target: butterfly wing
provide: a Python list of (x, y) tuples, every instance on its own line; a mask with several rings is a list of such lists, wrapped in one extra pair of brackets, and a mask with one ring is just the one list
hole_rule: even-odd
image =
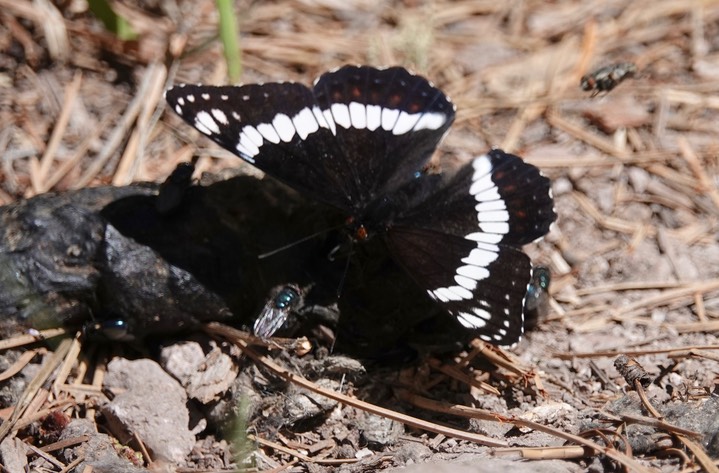
[(419, 228), (396, 226), (385, 237), (392, 254), (418, 284), (427, 290), (428, 295), (454, 316), (464, 326), (475, 331), (478, 337), (497, 345), (506, 346), (516, 343), (523, 333), (523, 307), (531, 272), (531, 261), (522, 251), (514, 247), (478, 242), (440, 232)]
[[(499, 345), (510, 345), (518, 341), (523, 331), (524, 317), (524, 303), (532, 273), (531, 261), (518, 247), (545, 235), (555, 217), (549, 180), (535, 167), (524, 162), (521, 158), (496, 149), (473, 160), (443, 184), (431, 180), (432, 176), (423, 176), (415, 181), (417, 200), (387, 231), (386, 240), (394, 257), (430, 296), (458, 319), (461, 324), (476, 331), (481, 338)], [(421, 190), (423, 181), (429, 190)]]
[(411, 179), (428, 159), (454, 118), (454, 108), (449, 99), (425, 79), (411, 74), (402, 68), (377, 69), (364, 66), (347, 66), (320, 76), (313, 89), (297, 83), (274, 83), (219, 87), (195, 85), (175, 86), (166, 92), (166, 98), (172, 109), (186, 121), (220, 145), (267, 173), (315, 199), (349, 210), (360, 208), (379, 194), (397, 187)]
[(353, 195), (359, 195), (364, 203), (392, 192), (414, 178), (416, 173), (427, 163), (438, 144), (454, 120), (455, 108), (446, 95), (422, 77), (414, 75), (400, 67), (377, 69), (366, 66), (347, 66), (335, 71), (324, 74), (315, 82), (314, 93), (324, 114), (330, 113), (337, 126), (336, 139), (348, 165), (356, 173), (351, 184)]
[(531, 242), (545, 235), (556, 218), (550, 182), (536, 167), (524, 162), (521, 158), (498, 149), (494, 149), (463, 166), (446, 184), (441, 184), (435, 192), (424, 193), (421, 202), (415, 205), (398, 220), (400, 224), (432, 229), (473, 240), (497, 244), (520, 246)]

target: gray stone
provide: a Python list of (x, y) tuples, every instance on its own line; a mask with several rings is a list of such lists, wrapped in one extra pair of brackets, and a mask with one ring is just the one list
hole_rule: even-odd
[(112, 401), (102, 407), (102, 413), (106, 418), (110, 429), (121, 442), (127, 443), (135, 433), (149, 450), (154, 460), (158, 459), (167, 460), (174, 463), (183, 463), (193, 447), (196, 439), (189, 429), (189, 413), (187, 407), (187, 396), (179, 382), (166, 373), (157, 363), (151, 360), (143, 359), (132, 361), (116, 357), (108, 365), (108, 373), (105, 380), (105, 387), (121, 391)]
[(394, 460), (397, 465), (402, 464), (402, 465), (419, 463), (428, 459), (432, 456), (432, 451), (428, 446), (421, 443), (413, 442), (406, 442), (398, 448), (394, 455)]
[(11, 473), (24, 473), (26, 470), (28, 465), (26, 451), (26, 447), (23, 441), (15, 437), (7, 437), (0, 444), (0, 457), (4, 469)]
[(211, 349), (206, 355), (199, 342), (189, 341), (171, 345), (163, 349), (161, 355), (161, 361), (166, 370), (177, 378), (186, 390), (189, 397), (197, 400), (204, 405), (221, 398), (222, 394), (229, 390), (237, 375), (238, 369), (231, 357), (224, 353), (214, 342), (210, 342)]
[(162, 348), (160, 355), (160, 362), (162, 366), (167, 372), (175, 377), (181, 384), (185, 385), (187, 381), (194, 372), (196, 368), (204, 360), (205, 356), (204, 352), (200, 343), (193, 341), (183, 341)]
[[(283, 415), (290, 423), (294, 423), (312, 418), (328, 412), (336, 407), (338, 402), (303, 388), (295, 388), (292, 385), (288, 391), (287, 398), (283, 411)], [(316, 384), (321, 387), (332, 390), (338, 391), (340, 387), (340, 383), (326, 378), (317, 380)]]
[(63, 454), (65, 463), (69, 463), (80, 456), (84, 457), (84, 461), (79, 464), (74, 471), (84, 471), (86, 466), (91, 466), (94, 473), (147, 473), (148, 470), (132, 463), (126, 458), (120, 457), (111, 437), (105, 434), (97, 432), (95, 424), (87, 419), (73, 419), (63, 431), (61, 440), (73, 439), (84, 435), (88, 435), (88, 441), (74, 447), (65, 450)]
[(358, 416), (357, 427), (362, 431), (362, 435), (368, 443), (382, 446), (394, 444), (400, 435), (404, 434), (404, 426), (400, 423), (385, 417), (363, 412)]

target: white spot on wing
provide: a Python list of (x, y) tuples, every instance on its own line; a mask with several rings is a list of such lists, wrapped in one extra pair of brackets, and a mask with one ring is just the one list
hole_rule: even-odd
[(366, 108), (367, 115), (366, 126), (368, 130), (373, 131), (381, 126), (382, 108), (377, 105), (367, 105)]
[(486, 175), (489, 175), (492, 170), (492, 165), (489, 156), (485, 154), (475, 158), (472, 163), (472, 165), (475, 171), (472, 180), (474, 181)]
[(190, 94), (188, 94), (186, 98), (187, 98), (188, 101), (192, 103), (195, 102), (195, 99), (194, 95)]
[(491, 315), (488, 311), (478, 307), (473, 307), (472, 311), (475, 315), (481, 318), (486, 320), (490, 320), (491, 319)]
[(457, 314), (458, 321), (465, 327), (472, 329), (477, 329), (486, 326), (487, 321), (475, 315), (465, 312), (461, 312)]
[(492, 233), (496, 234), (505, 235), (509, 233), (509, 224), (506, 222), (480, 222), (479, 226), (482, 231), (488, 233)]
[(179, 105), (183, 106), (185, 105), (185, 101), (183, 97), (178, 97), (177, 102)]
[(434, 112), (428, 113), (423, 113), (412, 130), (416, 131), (424, 129), (432, 130), (436, 130), (442, 127), (446, 122), (447, 118), (446, 114)]
[(408, 114), (407, 112), (401, 111), (398, 118), (392, 131), (394, 135), (399, 135), (404, 134), (412, 130), (417, 123), (419, 119), (419, 114)]
[(461, 286), (456, 285), (454, 286), (444, 287), (438, 288), (432, 291), (437, 298), (438, 299), (443, 302), (452, 301), (458, 301), (473, 298), (472, 292)]
[(478, 281), (489, 277), (489, 272), (486, 268), (473, 265), (464, 265), (466, 266), (461, 266), (455, 271), (458, 275), (470, 278), (475, 281)]
[(282, 141), (287, 142), (291, 141), (296, 131), (291, 119), (287, 115), (283, 114), (277, 114), (273, 120), (272, 124), (277, 132)]
[[(498, 189), (494, 186), (490, 188), (476, 194), (475, 193), (475, 198), (478, 202), (498, 200), (502, 200), (500, 194), (499, 196)], [(470, 191), (471, 193), (471, 188)]]
[(493, 200), (495, 201), (479, 202), (475, 207), (476, 212), (483, 212), (501, 210), (506, 210), (506, 203), (502, 200)]
[(263, 142), (263, 137), (257, 129), (253, 127), (248, 125), (243, 128), (241, 133), (247, 136), (258, 149), (262, 146)]
[(242, 132), (240, 135), (240, 140), (237, 146), (238, 152), (239, 150), (244, 157), (249, 158), (253, 158), (259, 153), (259, 149), (246, 133)]
[(468, 290), (471, 291), (475, 289), (477, 285), (477, 281), (471, 278), (466, 277), (459, 274), (457, 274), (454, 279), (459, 285)]
[(439, 288), (433, 291), (434, 293), (440, 301), (445, 302), (452, 300), (455, 301), (462, 300), (462, 298), (457, 294), (450, 290), (450, 288), (442, 287), (444, 288)]
[(487, 267), (498, 258), (498, 253), (478, 248), (474, 248), (468, 256), (462, 259), (462, 262), (476, 267), (485, 268)]
[(228, 125), (229, 123), (227, 117), (224, 112), (218, 109), (212, 109), (211, 112), (212, 116), (220, 123), (224, 125)]
[(347, 129), (351, 126), (351, 120), (349, 112), (347, 105), (338, 103), (331, 104), (330, 110), (335, 123)]
[(180, 105), (178, 104), (179, 105), (175, 105), (175, 111), (178, 115), (182, 115), (182, 109)]
[(333, 135), (336, 135), (336, 126), (332, 116), (331, 110), (327, 109), (322, 111), (317, 107), (313, 107), (313, 113), (315, 116), (319, 125), (323, 128), (329, 129)]
[(219, 134), (220, 130), (217, 124), (210, 114), (204, 111), (199, 111), (195, 117), (195, 126), (202, 132), (208, 135), (215, 134)]
[(201, 94), (201, 96), (204, 100), (208, 100), (210, 99), (210, 95), (208, 93), (205, 93)]
[(496, 211), (478, 211), (478, 220), (481, 224), (481, 222), (509, 222), (509, 214), (507, 210), (498, 210)]
[(256, 127), (258, 131), (263, 137), (263, 138), (272, 143), (277, 144), (281, 141), (279, 136), (274, 128), (271, 124), (261, 124)]
[(491, 178), (491, 175), (487, 174), (475, 178), (473, 175), (473, 181), (470, 187), (469, 193), (474, 196), (477, 201), (490, 200), (486, 198), (481, 199), (476, 196), (489, 190), (495, 190), (496, 192), (496, 187), (494, 183)]
[(501, 242), (502, 238), (502, 235), (499, 235), (481, 232), (474, 232), (464, 236), (464, 238), (470, 240), (483, 243), (495, 244)]
[(383, 129), (387, 131), (392, 131), (396, 123), (400, 113), (399, 110), (383, 108), (381, 116), (381, 124)]
[(319, 129), (319, 125), (312, 111), (308, 108), (304, 108), (291, 119), (298, 134), (302, 140), (306, 139), (308, 135), (314, 133)]
[(358, 129), (362, 129), (366, 128), (367, 124), (367, 114), (365, 106), (363, 104), (356, 102), (351, 102), (348, 107), (352, 126)]

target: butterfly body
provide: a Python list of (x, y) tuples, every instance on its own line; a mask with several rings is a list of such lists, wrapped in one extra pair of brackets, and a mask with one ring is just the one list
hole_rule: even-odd
[(544, 235), (555, 218), (549, 182), (535, 167), (510, 154), (495, 149), (472, 160), (452, 175), (425, 173), (430, 158), (455, 118), (455, 107), (447, 96), (425, 79), (399, 67), (380, 69), (364, 66), (348, 66), (323, 74), (311, 88), (295, 83), (268, 83), (235, 87), (179, 86), (168, 90), (165, 96), (175, 112), (217, 143), (303, 194), (340, 209), (346, 216), (346, 231), (356, 243), (381, 237), (392, 256), (427, 294), (463, 324), (491, 343), (506, 345), (517, 342), (523, 331), (523, 303), (531, 275), (531, 262), (519, 247)]

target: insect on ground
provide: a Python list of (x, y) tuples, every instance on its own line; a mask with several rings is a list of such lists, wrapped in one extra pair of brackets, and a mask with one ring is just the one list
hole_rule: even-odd
[(625, 80), (635, 76), (637, 72), (637, 66), (633, 63), (628, 62), (615, 64), (603, 67), (583, 76), (580, 81), (580, 87), (585, 91), (592, 91), (592, 98), (602, 92), (608, 92), (612, 90)]

